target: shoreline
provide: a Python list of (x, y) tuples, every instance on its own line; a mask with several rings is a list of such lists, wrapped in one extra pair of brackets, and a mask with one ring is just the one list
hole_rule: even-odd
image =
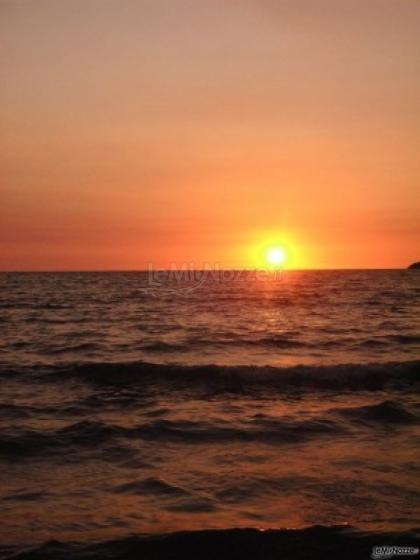
[[(420, 528), (402, 532), (370, 532), (360, 530), (350, 526), (327, 526), (316, 525), (301, 529), (272, 529), (262, 530), (255, 528), (185, 531), (154, 535), (134, 535), (123, 538), (98, 542), (61, 542), (52, 540), (37, 547), (0, 546), (0, 560), (89, 560), (108, 558), (114, 560), (149, 559), (158, 560), (179, 559), (186, 560), (201, 559), (234, 560), (240, 558), (258, 560), (300, 560), (309, 559), (314, 560), (366, 558), (370, 558), (375, 547), (410, 547), (417, 550), (420, 544)], [(417, 557), (418, 552), (412, 556)]]

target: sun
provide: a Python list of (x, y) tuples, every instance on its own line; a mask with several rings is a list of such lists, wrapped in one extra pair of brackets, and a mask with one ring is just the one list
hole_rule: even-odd
[(296, 254), (297, 242), (288, 235), (284, 234), (280, 235), (270, 232), (258, 232), (249, 245), (246, 253), (248, 260), (258, 269), (264, 271), (279, 271), (285, 269), (289, 269), (296, 266)]
[(279, 246), (273, 246), (266, 249), (265, 254), (265, 258), (267, 263), (270, 267), (277, 268), (281, 267), (286, 263), (287, 259), (287, 252), (283, 247)]

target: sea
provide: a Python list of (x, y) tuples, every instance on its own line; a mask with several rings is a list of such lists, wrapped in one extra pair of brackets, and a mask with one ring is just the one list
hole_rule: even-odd
[(420, 272), (415, 270), (247, 271), (199, 270), (195, 271), (0, 273), (0, 557), (11, 559), (172, 559), (271, 559), (385, 558), (386, 549), (418, 555), (420, 529)]

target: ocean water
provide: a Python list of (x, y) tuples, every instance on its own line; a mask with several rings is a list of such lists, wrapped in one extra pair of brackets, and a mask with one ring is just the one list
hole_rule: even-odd
[[(0, 511), (0, 556), (26, 558), (105, 558), (139, 558), (250, 558), (319, 558), (340, 557), (367, 557), (374, 544), (417, 544), (420, 523), (419, 444), (420, 396), (420, 273), (416, 271), (314, 271), (261, 274), (233, 271), (170, 274), (161, 271), (120, 273), (0, 273)], [(325, 543), (336, 549), (328, 556)]]

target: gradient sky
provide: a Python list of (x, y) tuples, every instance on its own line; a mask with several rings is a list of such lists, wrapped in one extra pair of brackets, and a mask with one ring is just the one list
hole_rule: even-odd
[(254, 266), (255, 247), (278, 241), (290, 247), (292, 267), (403, 267), (420, 258), (419, 132), (420, 128), (420, 0), (0, 0), (1, 67), (0, 114), (0, 270), (78, 269), (131, 269), (183, 265)]

